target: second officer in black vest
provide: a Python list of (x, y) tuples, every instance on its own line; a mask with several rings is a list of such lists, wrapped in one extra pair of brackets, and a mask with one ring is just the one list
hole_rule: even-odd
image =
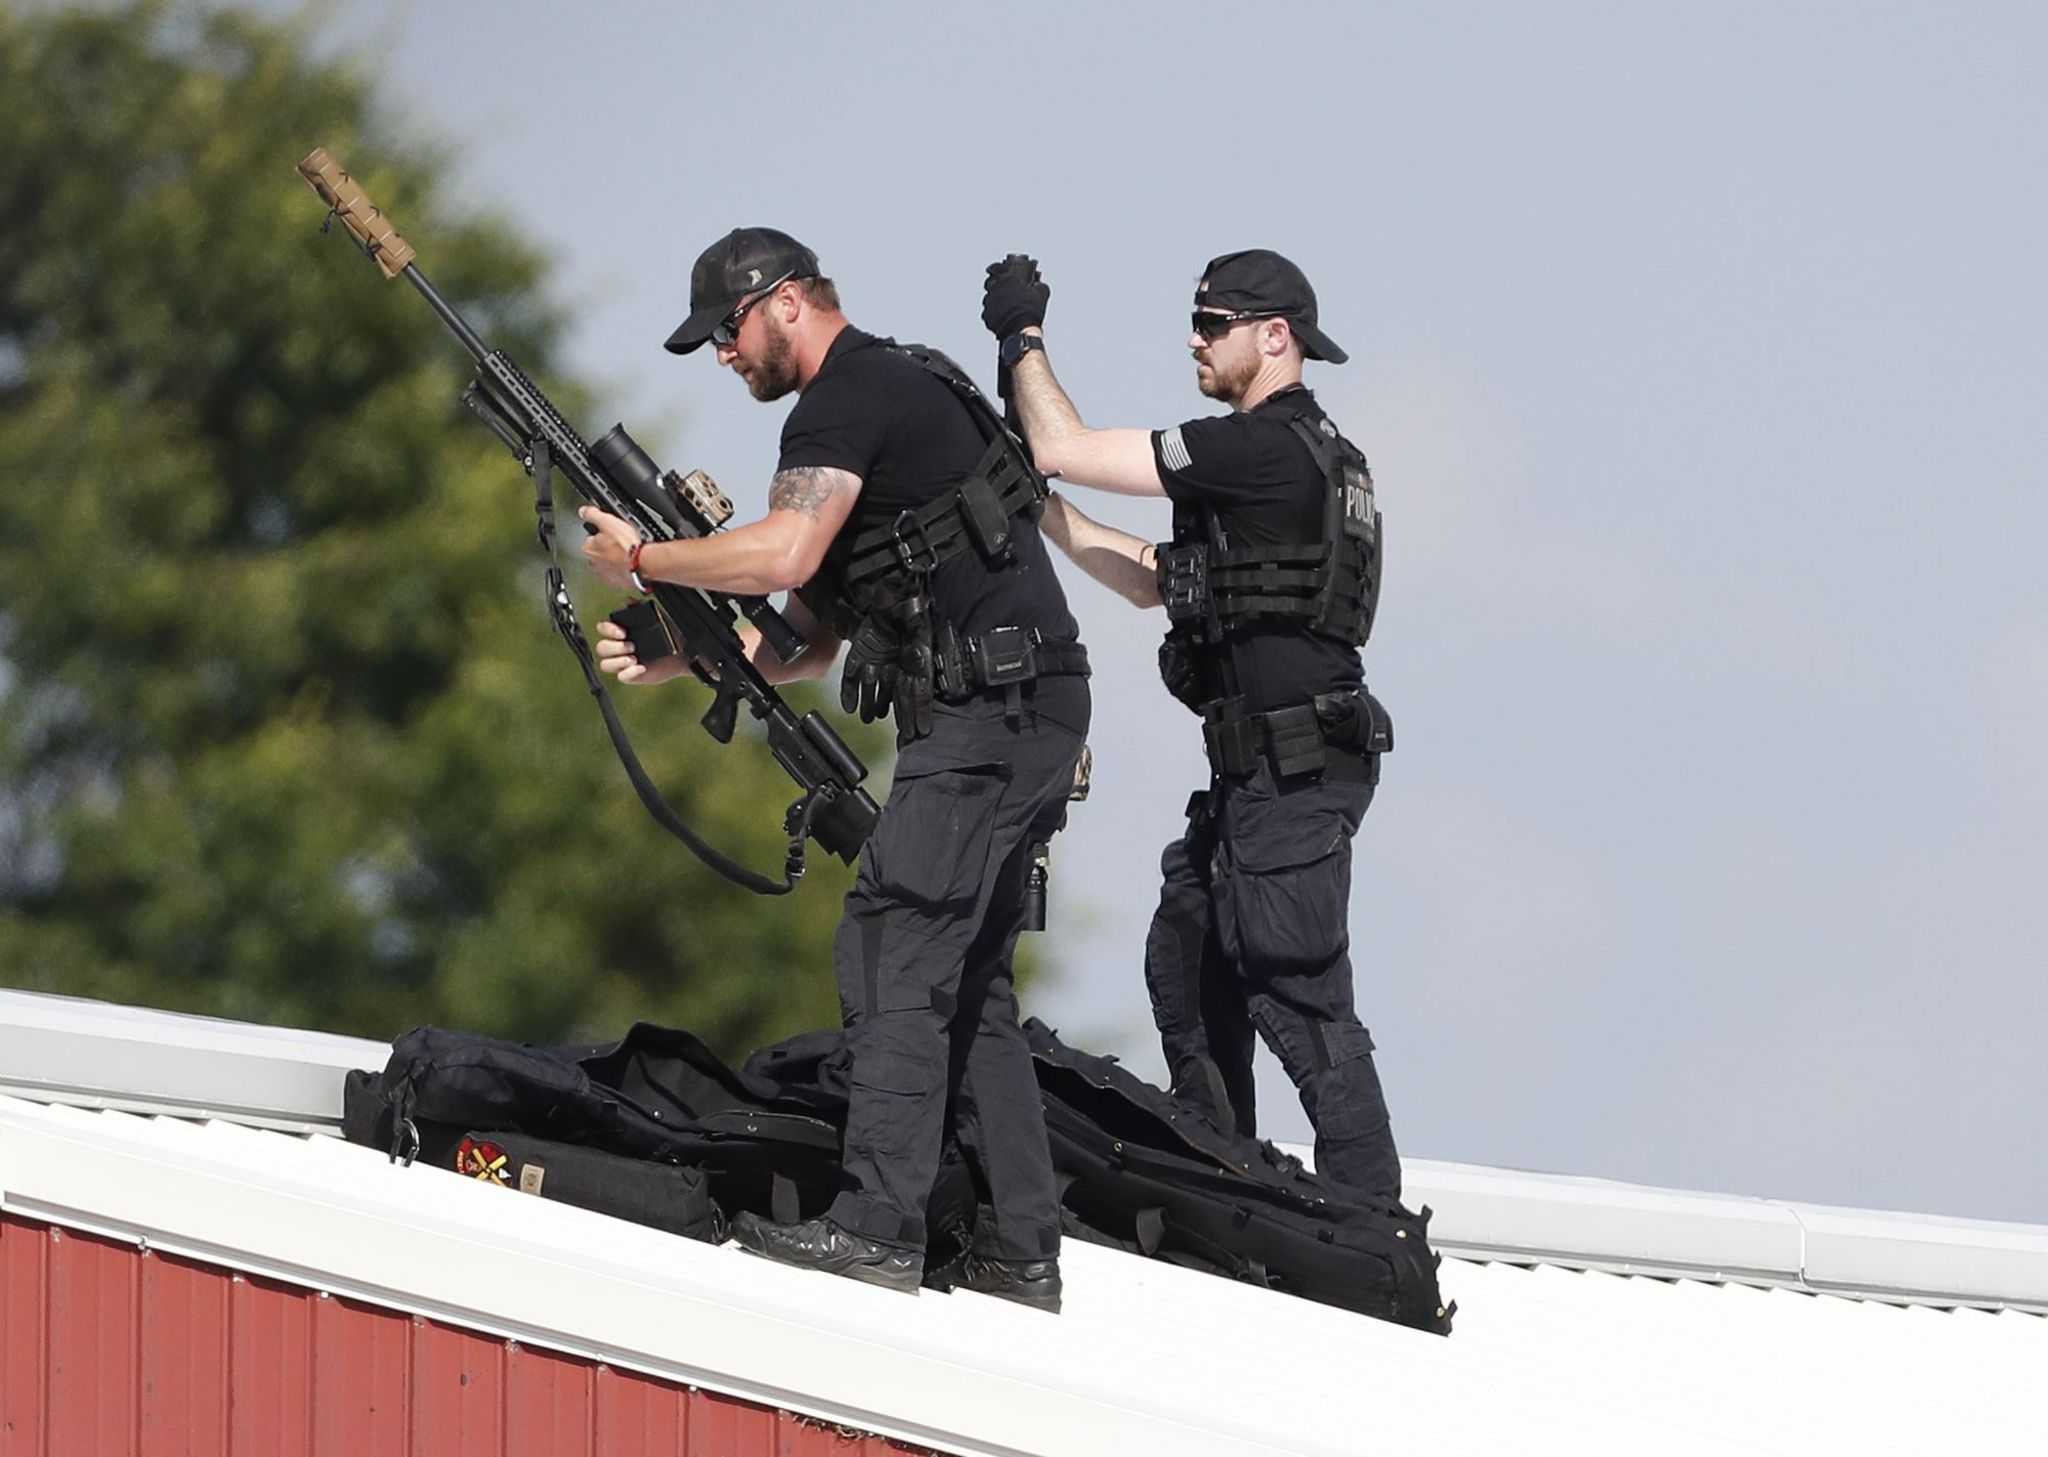
[[(1044, 483), (971, 382), (943, 356), (852, 328), (811, 250), (775, 229), (743, 228), (707, 248), (692, 271), (691, 312), (666, 347), (685, 354), (709, 342), (760, 401), (800, 394), (785, 423), (766, 517), (706, 538), (642, 545), (630, 526), (586, 507), (582, 516), (601, 531), (584, 548), (595, 569), (616, 583), (657, 579), (748, 595), (798, 589), (788, 611), (809, 646), (788, 664), (753, 643), (753, 659), (772, 680), (823, 673), (846, 641), (843, 706), (870, 719), (894, 713), (900, 750), (889, 798), (863, 852), (835, 942), (835, 965), (851, 1060), (843, 1162), (848, 1185), (822, 1218), (783, 1225), (742, 1214), (734, 1227), (741, 1244), (779, 1260), (909, 1291), (921, 1284), (929, 1201), (949, 1120), (980, 1171), (987, 1198), (957, 1284), (1052, 1310), (1060, 1304), (1058, 1203), (1037, 1083), (1014, 1003), (1010, 960), (1023, 919), (1028, 859), (1062, 819), (1091, 713), (1085, 653), (1035, 523)], [(672, 662), (642, 662), (633, 640), (607, 622), (598, 648), (604, 666), (628, 683), (676, 675)]]
[(1370, 1199), (1398, 1202), (1401, 1173), (1368, 1034), (1354, 1011), (1348, 928), (1351, 842), (1371, 801), (1392, 725), (1364, 686), (1359, 651), (1371, 628), (1379, 581), (1379, 521), (1366, 464), (1302, 383), (1304, 358), (1341, 364), (1347, 356), (1319, 329), (1316, 297), (1299, 268), (1271, 250), (1246, 250), (1212, 260), (1197, 286), (1189, 340), (1201, 392), (1232, 409), (1160, 431), (1086, 428), (1046, 361), (1041, 328), (1049, 293), (1031, 259), (1015, 256), (991, 267), (983, 306), (1040, 469), (1064, 480), (1122, 494), (1169, 497), (1173, 505), (1173, 540), (1156, 546), (1093, 521), (1056, 494), (1046, 505), (1044, 532), (1086, 571), (1139, 606), (1164, 606), (1170, 623), (1160, 662), (1169, 690), (1200, 715), (1213, 779), (1190, 803), (1188, 831), (1163, 854), (1164, 887), (1147, 943), (1146, 975), (1175, 1093), (1202, 1104), (1222, 1127), (1254, 1133), (1253, 1035), (1263, 1036), (1297, 1087), (1315, 1130), (1318, 1170)]

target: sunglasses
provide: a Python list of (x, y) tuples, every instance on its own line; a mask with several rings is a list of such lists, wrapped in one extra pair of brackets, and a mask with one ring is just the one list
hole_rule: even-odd
[(709, 336), (709, 341), (719, 348), (731, 348), (736, 342), (737, 336), (749, 311), (772, 294), (776, 288), (793, 277), (794, 273), (786, 273), (740, 304), (713, 328)]
[(1192, 332), (1204, 338), (1212, 340), (1224, 337), (1240, 322), (1285, 316), (1280, 311), (1246, 311), (1227, 313), (1217, 313), (1198, 309), (1192, 312), (1191, 321)]

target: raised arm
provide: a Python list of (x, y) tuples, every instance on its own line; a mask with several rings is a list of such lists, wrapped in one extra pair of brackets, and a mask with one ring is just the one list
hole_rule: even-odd
[[(1049, 476), (1117, 494), (1158, 497), (1166, 495), (1153, 454), (1151, 431), (1131, 428), (1094, 429), (1087, 427), (1055, 375), (1044, 349), (1026, 352), (1012, 370), (1012, 384), (1024, 430), (1040, 468)], [(1042, 330), (1034, 327), (1023, 332), (1043, 338)]]
[(1139, 608), (1162, 606), (1156, 578), (1156, 547), (1151, 543), (1091, 519), (1058, 492), (1048, 496), (1040, 523), (1041, 532), (1090, 577)]

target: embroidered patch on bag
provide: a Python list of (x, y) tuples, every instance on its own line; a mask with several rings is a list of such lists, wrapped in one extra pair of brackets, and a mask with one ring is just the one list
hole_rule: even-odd
[(464, 1137), (457, 1148), (454, 1161), (457, 1172), (476, 1179), (509, 1186), (509, 1157), (501, 1147), (493, 1143)]

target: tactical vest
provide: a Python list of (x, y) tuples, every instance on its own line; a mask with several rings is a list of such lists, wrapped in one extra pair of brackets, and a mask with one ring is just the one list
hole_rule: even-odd
[(1354, 648), (1367, 642), (1375, 615), (1381, 575), (1381, 523), (1366, 459), (1319, 410), (1305, 409), (1291, 414), (1286, 422), (1309, 449), (1326, 483), (1323, 528), (1319, 541), (1257, 546), (1228, 546), (1212, 508), (1175, 502), (1173, 542), (1158, 547), (1157, 580), (1169, 619), (1168, 648), (1220, 648), (1231, 628), (1259, 619), (1288, 621)]
[(806, 585), (800, 595), (820, 620), (842, 637), (848, 637), (863, 617), (900, 613), (905, 606), (928, 601), (928, 585), (935, 568), (971, 547), (992, 570), (1014, 562), (1013, 521), (1019, 516), (1036, 521), (1049, 489), (1023, 446), (969, 376), (942, 352), (925, 346), (880, 339), (876, 342), (907, 356), (944, 383), (969, 411), (987, 445), (983, 456), (956, 489), (918, 507), (902, 510), (892, 522), (868, 528), (855, 535), (843, 564)]

